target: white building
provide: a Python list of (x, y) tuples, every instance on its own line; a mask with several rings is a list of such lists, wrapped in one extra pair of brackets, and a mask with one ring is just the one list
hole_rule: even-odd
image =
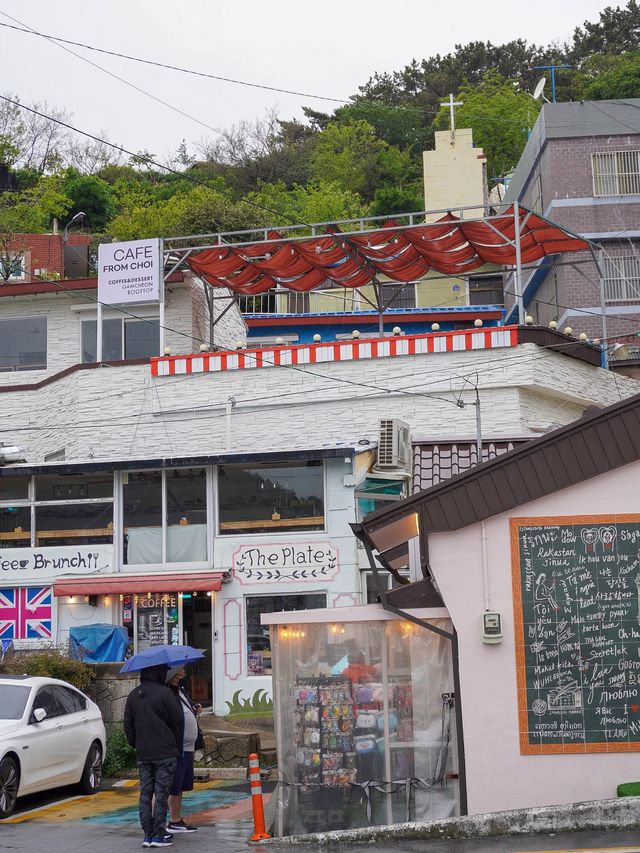
[(54, 292), (55, 286), (20, 285), (0, 289), (0, 353), (4, 370), (0, 387), (0, 430), (4, 441), (27, 446), (27, 462), (0, 468), (0, 637), (27, 647), (44, 642), (63, 645), (72, 626), (103, 622), (126, 625), (137, 649), (154, 642), (186, 642), (205, 649), (206, 657), (193, 673), (194, 695), (220, 712), (246, 705), (260, 706), (270, 691), (270, 646), (259, 615), (278, 610), (349, 606), (367, 601), (367, 567), (349, 527), (359, 515), (405, 492), (411, 458), (401, 446), (394, 467), (373, 471), (381, 420), (405, 422), (413, 439), (448, 440), (476, 436), (478, 401), (483, 441), (528, 438), (579, 417), (587, 405), (606, 405), (638, 391), (638, 383), (601, 370), (598, 350), (543, 329), (511, 327), (236, 351), (244, 329), (240, 313), (229, 311), (215, 328), (216, 343), (230, 350), (200, 353), (208, 322), (198, 281), (170, 282), (165, 315), (165, 342), (173, 354), (150, 360), (157, 339), (157, 313), (137, 306), (104, 314), (103, 338), (112, 348), (108, 366), (95, 364), (95, 290)]

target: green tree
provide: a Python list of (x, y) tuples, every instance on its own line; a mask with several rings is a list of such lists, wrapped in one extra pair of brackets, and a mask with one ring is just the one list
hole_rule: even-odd
[(569, 54), (572, 61), (578, 63), (597, 53), (614, 54), (637, 50), (640, 39), (640, 7), (637, 0), (630, 0), (625, 7), (606, 7), (600, 14), (599, 20), (593, 23), (588, 21), (584, 22), (582, 27), (577, 27), (574, 32), (572, 45), (569, 49)]
[(71, 219), (75, 214), (81, 211), (86, 214), (86, 224), (92, 232), (102, 232), (117, 210), (114, 192), (108, 183), (95, 175), (82, 175), (75, 169), (70, 168), (65, 173), (63, 187), (65, 194), (71, 201), (67, 219)]
[(599, 100), (621, 98), (635, 98), (640, 97), (640, 52), (627, 52), (620, 55), (596, 54), (585, 61), (582, 66), (574, 81), (576, 97), (585, 100)]
[(313, 178), (318, 181), (336, 182), (346, 189), (361, 196), (365, 202), (371, 202), (379, 185), (401, 186), (416, 179), (415, 168), (408, 154), (378, 138), (372, 125), (362, 120), (343, 123), (332, 122), (316, 137), (312, 158)]
[(258, 191), (247, 196), (247, 200), (275, 212), (270, 215), (270, 223), (274, 225), (285, 225), (325, 222), (333, 222), (344, 219), (356, 218), (367, 215), (368, 209), (357, 194), (342, 187), (337, 181), (313, 181), (305, 186), (297, 185), (290, 189), (282, 182), (275, 184), (263, 184)]
[[(533, 127), (540, 108), (540, 103), (518, 89), (514, 82), (505, 79), (496, 72), (490, 70), (479, 85), (461, 87), (455, 98), (464, 104), (456, 110), (456, 126), (473, 128), (474, 145), (482, 147), (487, 158), (487, 171), (490, 182), (495, 178), (504, 174), (515, 166), (526, 143), (529, 129)], [(449, 125), (449, 108), (442, 108), (433, 125), (438, 129), (447, 129)]]
[(50, 229), (53, 218), (62, 219), (69, 209), (72, 201), (63, 193), (62, 180), (58, 175), (42, 176), (36, 185), (23, 191), (0, 193), (0, 233), (42, 233)]

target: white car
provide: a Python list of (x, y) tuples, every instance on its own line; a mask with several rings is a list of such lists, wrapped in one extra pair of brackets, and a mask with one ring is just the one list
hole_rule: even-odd
[(106, 734), (100, 710), (96, 704), (70, 684), (54, 678), (0, 675), (0, 819), (8, 817), (14, 811), (17, 797), (60, 786), (78, 783), (85, 794), (93, 794), (99, 789), (106, 746)]

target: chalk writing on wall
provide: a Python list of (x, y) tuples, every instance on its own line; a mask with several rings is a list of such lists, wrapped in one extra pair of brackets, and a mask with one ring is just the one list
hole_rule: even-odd
[(518, 692), (520, 742), (522, 754), (640, 751), (640, 515), (511, 518), (511, 541)]

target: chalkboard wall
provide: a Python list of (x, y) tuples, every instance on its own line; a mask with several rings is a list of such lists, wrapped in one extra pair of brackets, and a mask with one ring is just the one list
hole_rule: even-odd
[(640, 752), (640, 515), (511, 518), (511, 539), (521, 753)]

